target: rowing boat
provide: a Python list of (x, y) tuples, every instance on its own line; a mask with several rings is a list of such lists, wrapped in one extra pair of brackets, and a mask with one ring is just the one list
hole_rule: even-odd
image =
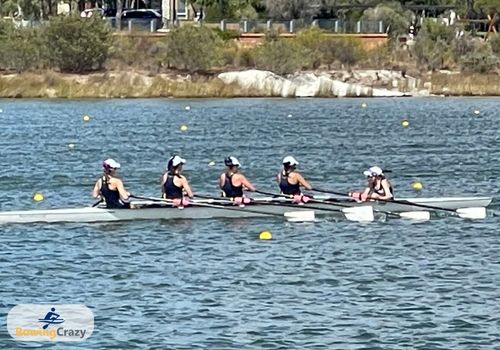
[(204, 206), (192, 206), (181, 208), (172, 207), (168, 204), (149, 201), (137, 201), (132, 203), (138, 208), (130, 209), (108, 209), (101, 207), (94, 207), (0, 212), (0, 224), (11, 223), (25, 223), (44, 222), (48, 223), (67, 222), (106, 222), (140, 220), (208, 219), (215, 218), (242, 218), (265, 217), (299, 211), (310, 211), (313, 206), (315, 215), (344, 216), (341, 212), (333, 212), (332, 208), (342, 209), (346, 206), (371, 206), (377, 211), (397, 213), (415, 210), (422, 210), (421, 207), (404, 204), (400, 201), (404, 201), (418, 205), (426, 205), (455, 210), (456, 209), (473, 207), (486, 208), (492, 201), (492, 197), (456, 197), (434, 198), (412, 198), (398, 199), (398, 203), (386, 202), (365, 202), (361, 203), (336, 197), (319, 196), (314, 198), (330, 204), (313, 204), (291, 205), (287, 199), (279, 198), (257, 198), (254, 204), (241, 207), (230, 204), (224, 200), (193, 200), (194, 205), (198, 203)]

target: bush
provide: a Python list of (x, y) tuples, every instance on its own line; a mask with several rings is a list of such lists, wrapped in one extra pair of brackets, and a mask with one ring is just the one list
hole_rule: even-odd
[(0, 69), (9, 70), (13, 70), (19, 73), (34, 69), (43, 67), (43, 46), (39, 31), (27, 28), (15, 28), (11, 25), (4, 25), (0, 30)]
[[(423, 23), (420, 31), (416, 38), (415, 44), (412, 48), (412, 52), (416, 59), (418, 64), (422, 65), (431, 70), (439, 69), (447, 67), (450, 63), (454, 62), (453, 58), (454, 56), (452, 44), (455, 39), (455, 31), (453, 27), (438, 23), (431, 20), (428, 20)], [(461, 51), (460, 45), (465, 45), (462, 43), (457, 43), (455, 50)]]
[(330, 67), (335, 61), (337, 61), (346, 66), (351, 67), (359, 61), (364, 58), (365, 54), (360, 42), (356, 39), (342, 38), (332, 38), (325, 41), (322, 47), (323, 56), (326, 64)]
[(489, 40), (490, 46), (491, 44), (492, 51), (496, 56), (500, 58), (500, 34), (496, 34), (498, 35), (492, 35)]
[(462, 70), (467, 72), (480, 73), (488, 73), (494, 71), (500, 67), (500, 59), (493, 54), (491, 47), (488, 43), (479, 42), (474, 45), (474, 49), (463, 56), (460, 60)]
[(158, 71), (161, 67), (162, 61), (166, 54), (166, 46), (164, 41), (161, 41), (156, 38), (120, 36), (117, 36), (113, 38), (109, 53), (109, 59), (106, 65), (108, 67), (120, 69), (124, 68), (123, 66), (135, 67), (152, 71)]
[(399, 36), (397, 35), (407, 34), (411, 23), (412, 13), (411, 11), (404, 11), (400, 3), (394, 3), (390, 4), (381, 4), (373, 8), (365, 10), (360, 20), (375, 21), (383, 21), (384, 25), (388, 25), (389, 32), (393, 38)]
[(311, 68), (316, 69), (320, 67), (323, 61), (323, 56), (322, 47), (325, 41), (323, 36), (324, 32), (318, 28), (314, 27), (310, 27), (312, 28), (305, 29), (298, 32), (295, 40), (296, 40), (298, 44), (306, 48), (310, 53)]
[(222, 63), (223, 45), (222, 39), (211, 29), (204, 27), (185, 26), (177, 28), (170, 33), (167, 38), (167, 53), (166, 58), (169, 64), (179, 69), (185, 69), (191, 71), (204, 71)]
[(101, 69), (108, 56), (109, 49), (111, 44), (110, 37), (110, 30), (105, 21), (96, 17), (82, 19), (75, 16), (61, 16), (59, 17), (53, 17), (44, 29), (42, 34), (45, 39), (45, 44), (48, 50), (48, 57), (52, 67), (57, 68), (64, 72), (74, 72), (78, 73)]
[(311, 64), (311, 59), (310, 51), (302, 46), (292, 39), (280, 39), (278, 40), (268, 40), (260, 47), (258, 49), (256, 53), (256, 64), (257, 68), (265, 69), (281, 75), (294, 73)]

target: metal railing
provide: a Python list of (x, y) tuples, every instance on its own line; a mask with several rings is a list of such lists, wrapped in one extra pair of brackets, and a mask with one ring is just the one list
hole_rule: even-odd
[[(302, 20), (280, 21), (252, 21), (254, 20), (234, 21), (222, 20), (219, 22), (199, 22), (195, 25), (205, 25), (211, 27), (217, 27), (223, 31), (230, 30), (242, 33), (265, 33), (270, 31), (274, 31), (284, 33), (295, 33), (302, 29), (316, 27), (332, 33), (363, 34), (375, 34), (386, 33), (387, 27), (382, 21), (348, 21), (337, 19), (318, 19), (311, 21)], [(164, 26), (161, 19), (124, 19), (123, 17), (119, 23), (115, 17), (106, 17), (105, 19), (110, 26), (115, 30), (132, 32), (136, 31), (149, 32), (155, 32)], [(14, 21), (16, 25), (22, 27), (37, 27), (42, 23), (38, 21)], [(192, 25), (192, 21), (176, 21), (175, 26)]]

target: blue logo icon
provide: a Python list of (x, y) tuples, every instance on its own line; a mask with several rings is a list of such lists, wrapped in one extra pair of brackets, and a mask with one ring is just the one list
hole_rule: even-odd
[(53, 307), (46, 315), (43, 319), (38, 319), (39, 322), (44, 324), (42, 328), (46, 329), (52, 324), (60, 324), (64, 322), (64, 321), (63, 317), (62, 319), (59, 314), (55, 313), (55, 308)]

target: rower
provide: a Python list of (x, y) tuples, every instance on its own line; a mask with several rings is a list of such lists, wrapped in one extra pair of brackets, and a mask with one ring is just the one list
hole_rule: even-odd
[(362, 201), (371, 200), (391, 200), (394, 198), (394, 194), (392, 186), (381, 168), (377, 166), (372, 166), (367, 170), (362, 173), (367, 177), (368, 185), (362, 193), (357, 192), (349, 193), (349, 196)]
[(290, 195), (295, 203), (306, 203), (312, 198), (301, 193), (301, 186), (308, 190), (312, 190), (312, 187), (296, 169), (296, 167), (299, 163), (293, 156), (288, 156), (283, 159), (283, 168), (277, 176), (277, 181), (282, 194)]
[(251, 198), (245, 197), (243, 191), (245, 189), (249, 191), (255, 191), (255, 187), (250, 183), (244, 175), (238, 172), (240, 164), (237, 158), (232, 156), (228, 156), (230, 157), (225, 158), (224, 162), (226, 166), (226, 170), (220, 175), (219, 185), (222, 190), (222, 197), (227, 197), (231, 198), (234, 204), (248, 204), (252, 202)]
[(130, 203), (126, 202), (130, 198), (130, 193), (126, 191), (122, 181), (116, 176), (116, 172), (120, 167), (119, 163), (112, 159), (108, 159), (103, 162), (103, 176), (96, 181), (92, 194), (94, 198), (99, 198), (104, 199), (107, 208), (117, 209), (126, 208), (130, 208)]
[(162, 198), (172, 200), (173, 206), (182, 207), (189, 205), (189, 201), (184, 196), (185, 193), (189, 198), (193, 198), (193, 193), (185, 176), (181, 175), (182, 167), (186, 160), (177, 155), (174, 155), (169, 159), (165, 173), (161, 179), (161, 184)]

